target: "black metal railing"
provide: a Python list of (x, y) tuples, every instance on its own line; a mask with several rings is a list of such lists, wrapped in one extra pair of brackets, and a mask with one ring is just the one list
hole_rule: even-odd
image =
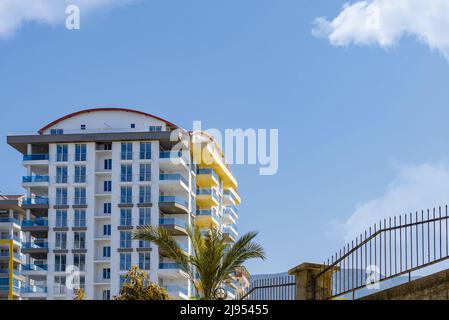
[(448, 223), (448, 206), (446, 206), (408, 214), (383, 220), (368, 229), (349, 244), (345, 246), (329, 259), (323, 263), (323, 268), (314, 279), (314, 299), (329, 299), (352, 294), (353, 299), (357, 290), (364, 288), (378, 288), (381, 282), (407, 274), (410, 282), (412, 272), (429, 266), (445, 260), (449, 258)]
[(236, 299), (239, 300), (295, 300), (296, 296), (296, 287), (295, 276), (285, 275), (281, 275), (277, 276), (272, 276), (265, 278), (253, 279), (250, 286), (244, 293), (237, 296)]

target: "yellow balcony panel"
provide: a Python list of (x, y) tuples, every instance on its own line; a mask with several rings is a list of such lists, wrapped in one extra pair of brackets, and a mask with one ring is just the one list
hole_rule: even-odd
[(219, 184), (219, 177), (215, 171), (211, 168), (198, 168), (196, 174), (197, 172), (196, 178), (197, 186), (200, 187), (217, 187)]
[(197, 189), (197, 191), (196, 202), (199, 207), (210, 207), (217, 206), (219, 203), (219, 199), (214, 189), (210, 188), (204, 188), (202, 189)]
[(233, 187), (237, 189), (237, 181), (233, 175), (228, 165), (225, 163), (223, 154), (216, 144), (216, 143), (211, 141), (207, 142), (199, 141), (195, 142), (195, 138), (194, 136), (191, 151), (192, 149), (192, 153), (193, 161), (200, 167), (208, 167), (213, 169), (219, 176), (223, 182), (224, 185)]
[(198, 226), (202, 229), (209, 229), (220, 226), (219, 225), (219, 218), (215, 210), (211, 209), (198, 209), (196, 212), (195, 222), (197, 226)]

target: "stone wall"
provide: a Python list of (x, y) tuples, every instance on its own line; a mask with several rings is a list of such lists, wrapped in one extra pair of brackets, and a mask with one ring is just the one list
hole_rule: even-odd
[(388, 289), (376, 293), (359, 299), (362, 300), (449, 300), (449, 270), (445, 270), (440, 272), (414, 280), (410, 282)]

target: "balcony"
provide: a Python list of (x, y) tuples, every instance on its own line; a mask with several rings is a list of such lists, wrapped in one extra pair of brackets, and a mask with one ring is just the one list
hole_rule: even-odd
[(164, 170), (172, 168), (175, 166), (181, 166), (186, 168), (186, 162), (182, 155), (182, 151), (161, 151), (159, 155), (160, 160), (159, 163), (160, 167)]
[(25, 187), (44, 187), (48, 186), (49, 182), (49, 176), (33, 175), (35, 176), (23, 176), (22, 179), (22, 185)]
[(23, 160), (24, 164), (41, 165), (48, 165), (49, 161), (49, 154), (27, 154), (23, 155)]
[(161, 173), (159, 176), (159, 180), (160, 189), (164, 192), (169, 192), (184, 191), (188, 192), (188, 188), (189, 184), (188, 180), (180, 174), (178, 173)]
[(49, 205), (49, 201), (48, 197), (35, 197), (33, 198), (23, 198), (22, 201), (22, 207), (25, 209), (48, 209)]
[(161, 262), (163, 263), (159, 263), (159, 276), (163, 277), (164, 278), (179, 279), (179, 277), (184, 276), (182, 277), (187, 277), (187, 275), (182, 269), (179, 264), (170, 262)]
[(48, 219), (39, 218), (38, 219), (30, 220), (23, 220), (22, 223), (22, 231), (27, 232), (32, 232), (34, 236), (39, 237), (43, 237), (48, 230)]
[(236, 206), (229, 206), (224, 208), (224, 223), (229, 224), (235, 224), (238, 219), (238, 212), (237, 208), (234, 207)]
[(219, 223), (219, 217), (215, 209), (197, 209), (196, 214), (195, 223), (201, 228), (209, 228), (218, 227)]
[(4, 234), (0, 234), (0, 240), (12, 240), (18, 243), (21, 243), (21, 241), (20, 237), (14, 235), (6, 234), (2, 233)]
[(22, 272), (25, 273), (42, 274), (46, 274), (48, 268), (47, 264), (26, 264), (22, 266)]
[(48, 244), (47, 239), (34, 239), (34, 240), (30, 242), (26, 242), (22, 243), (22, 253), (27, 254), (29, 254), (32, 258), (41, 260), (46, 258), (48, 251)]
[(238, 235), (237, 227), (234, 225), (228, 225), (223, 228), (223, 233), (224, 237), (233, 242), (237, 239)]
[(203, 207), (210, 207), (217, 206), (219, 203), (219, 198), (215, 189), (209, 188), (204, 188), (200, 189), (197, 189), (197, 194), (196, 201), (198, 206)]
[(42, 286), (38, 286), (26, 285), (20, 289), (21, 294), (27, 296), (25, 297), (37, 296), (42, 297), (40, 296), (45, 297), (47, 293), (47, 287)]
[(160, 196), (159, 199), (159, 207), (164, 213), (173, 214), (184, 214), (188, 213), (188, 201), (185, 199), (181, 197), (175, 196)]
[(11, 224), (9, 223), (15, 224), (20, 226), (21, 224), (19, 220), (14, 218), (2, 218), (4, 217), (0, 218), (0, 224)]
[[(182, 242), (177, 241), (177, 243), (180, 248), (183, 252), (184, 254), (188, 255), (188, 245)], [(165, 256), (166, 256), (166, 252), (165, 252), (161, 249), (159, 249), (159, 251), (160, 255)]]
[(209, 168), (200, 168), (196, 170), (196, 175), (197, 173), (196, 180), (197, 186), (202, 188), (207, 187), (218, 187), (220, 179), (218, 175), (213, 169)]
[(163, 218), (159, 219), (159, 226), (166, 228), (172, 235), (187, 235), (186, 227), (187, 229), (187, 224), (184, 220), (173, 218)]
[(237, 205), (241, 203), (241, 201), (240, 197), (236, 191), (232, 188), (226, 188), (223, 192), (223, 199), (225, 204), (232, 205)]
[(164, 285), (163, 288), (167, 291), (168, 295), (174, 299), (178, 299), (187, 300), (189, 299), (188, 288), (188, 287), (180, 285)]

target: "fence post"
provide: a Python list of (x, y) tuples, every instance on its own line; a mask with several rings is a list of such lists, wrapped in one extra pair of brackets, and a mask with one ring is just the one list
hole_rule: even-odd
[[(335, 270), (329, 271), (328, 275), (324, 276), (320, 281), (315, 282), (315, 278), (326, 266), (322, 264), (310, 263), (303, 263), (293, 268), (288, 271), (289, 275), (295, 275), (296, 281), (296, 300), (313, 300), (317, 299), (320, 300), (331, 295), (332, 291), (332, 274)], [(324, 293), (325, 297), (322, 297)]]

